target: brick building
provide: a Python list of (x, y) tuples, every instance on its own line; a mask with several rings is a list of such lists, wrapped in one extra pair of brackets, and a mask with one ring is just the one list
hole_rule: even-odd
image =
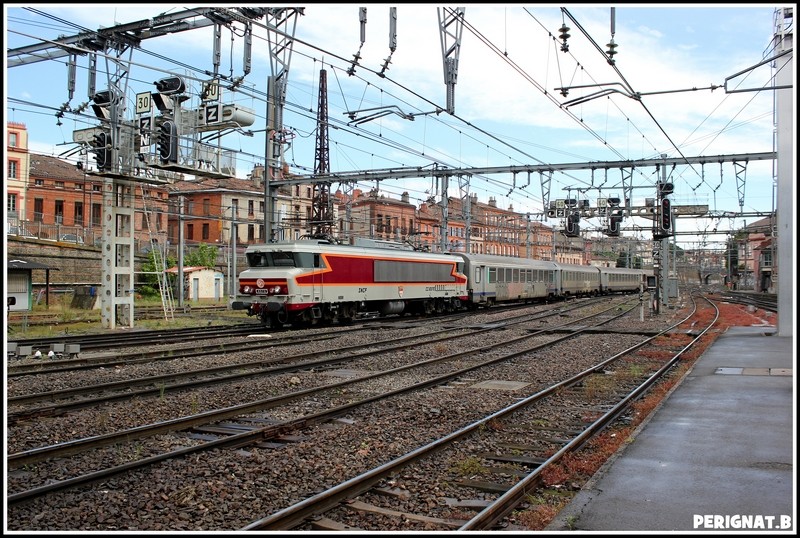
[[(31, 154), (29, 171), (25, 192), (25, 213), (27, 218), (21, 220), (27, 230), (39, 238), (57, 240), (66, 234), (73, 234), (81, 238), (84, 244), (94, 245), (101, 233), (104, 179), (87, 172), (81, 162), (77, 165), (52, 156)], [(134, 236), (137, 246), (141, 247), (152, 241), (162, 242), (166, 240), (167, 209), (168, 193), (164, 186), (147, 184), (142, 182), (132, 182), (125, 189), (135, 189), (133, 198), (135, 206)]]
[(9, 219), (25, 220), (26, 216), (25, 209), (25, 190), (29, 167), (28, 134), (25, 124), (14, 122), (7, 122), (6, 130), (7, 146), (7, 172), (5, 181), (7, 201), (7, 215)]

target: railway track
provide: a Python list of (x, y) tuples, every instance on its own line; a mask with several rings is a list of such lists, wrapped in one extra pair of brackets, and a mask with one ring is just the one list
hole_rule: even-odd
[[(12, 424), (37, 417), (62, 415), (74, 410), (124, 400), (135, 400), (142, 397), (160, 395), (204, 387), (238, 380), (305, 370), (331, 369), (344, 363), (377, 355), (411, 349), (424, 345), (432, 345), (464, 337), (464, 329), (440, 328), (418, 334), (329, 349), (322, 355), (318, 352), (299, 353), (293, 352), (285, 358), (273, 357), (245, 363), (238, 362), (229, 365), (115, 382), (23, 395), (8, 396), (7, 420)], [(57, 446), (49, 450), (36, 450), (34, 455), (17, 454), (9, 457), (9, 461), (20, 461), (24, 464), (36, 463), (45, 459), (74, 453), (75, 444), (70, 443), (62, 454)], [(592, 305), (588, 302), (534, 316), (527, 314), (506, 318), (501, 322), (505, 325), (544, 320)], [(278, 345), (271, 342), (260, 344), (247, 342), (235, 344), (235, 349), (252, 351), (260, 347), (269, 348)], [(482, 324), (466, 330), (478, 335), (497, 330), (498, 324), (491, 324), (487, 327)], [(106, 444), (133, 436), (128, 430), (106, 437)], [(290, 339), (282, 345), (305, 344), (315, 339), (309, 336)], [(215, 345), (211, 349), (212, 353), (230, 352), (236, 350)], [(24, 375), (57, 373), (61, 370), (25, 372)], [(331, 335), (317, 335), (317, 340), (331, 340)], [(230, 410), (226, 409), (224, 418), (229, 418)], [(175, 358), (170, 351), (166, 357)], [(348, 332), (362, 331), (363, 327)], [(104, 363), (103, 367), (116, 365)], [(236, 372), (223, 376), (227, 372)], [(387, 373), (373, 374), (379, 376)]]
[[(529, 508), (528, 496), (541, 484), (545, 474), (569, 454), (573, 454), (591, 439), (629, 410), (633, 402), (675, 366), (681, 358), (716, 322), (718, 313), (688, 344), (663, 361), (655, 361), (641, 351), (646, 345), (663, 347), (655, 342), (677, 326), (610, 357), (594, 366), (436, 440), (326, 490), (249, 524), (241, 530), (383, 530), (399, 521), (411, 522), (407, 530), (441, 531), (456, 530), (466, 531), (496, 529), (527, 530), (507, 518), (515, 511)], [(612, 391), (587, 391), (593, 380), (608, 376), (608, 368), (617, 368), (620, 361), (640, 367), (641, 371), (627, 379)], [(425, 506), (416, 497), (432, 498), (436, 491), (454, 491), (458, 492), (426, 509), (397, 509), (398, 505)], [(463, 476), (454, 471), (449, 458), (463, 448), (459, 445), (468, 445)], [(573, 413), (575, 409), (582, 410), (578, 421)], [(677, 325), (690, 323), (691, 315)], [(541, 413), (541, 406), (547, 406), (547, 413)], [(430, 459), (438, 459), (439, 463), (430, 464)], [(542, 429), (543, 420), (549, 427)]]
[[(8, 314), (8, 324), (14, 326), (40, 326), (82, 322), (93, 323), (97, 321), (96, 316), (47, 312), (19, 312), (15, 311)], [(183, 317), (190, 317), (202, 314), (210, 314), (229, 311), (227, 305), (211, 305), (207, 306), (189, 306), (182, 308), (177, 308), (172, 312), (172, 316)], [(163, 307), (141, 307), (134, 307), (134, 321), (164, 319), (167, 315)]]
[[(222, 431), (235, 434), (202, 444), (200, 448), (184, 447), (170, 454), (154, 456), (141, 461), (138, 465), (151, 465), (155, 462), (177, 457), (190, 451), (207, 450), (224, 446), (231, 447), (239, 447), (255, 443), (263, 443), (265, 438), (279, 439), (287, 432), (314, 422), (329, 420), (343, 412), (342, 407), (334, 408), (315, 417), (307, 417), (268, 426), (254, 427), (253, 422), (259, 423), (259, 419), (236, 419), (238, 425), (232, 426), (228, 424), (219, 425), (220, 421), (252, 413), (261, 408), (273, 406), (277, 400), (270, 402), (256, 402), (233, 410), (229, 409), (210, 414), (200, 415), (172, 424), (163, 423), (149, 427), (145, 434), (143, 428), (132, 431), (121, 432), (121, 436), (129, 442), (140, 437), (140, 433), (151, 436), (157, 433), (165, 433), (188, 428), (203, 433), (199, 435), (208, 435), (210, 430), (218, 434)], [(116, 440), (96, 438), (64, 444), (57, 449), (52, 447), (30, 451), (23, 455), (11, 455), (8, 463), (15, 467), (37, 465), (47, 459), (60, 458), (81, 452), (99, 443), (107, 445)], [(112, 470), (97, 471), (81, 478), (75, 477), (34, 490), (15, 494), (8, 497), (9, 502), (16, 503), (62, 488), (75, 486), (86, 481), (94, 481), (101, 477), (106, 477), (132, 468), (133, 462)], [(441, 376), (421, 385), (432, 386), (446, 382)], [(452, 373), (448, 377), (456, 377), (481, 366), (474, 366), (465, 370)], [(323, 390), (339, 389), (347, 383), (333, 384)], [(371, 399), (384, 399), (391, 395), (384, 393)], [(421, 386), (413, 385), (403, 390), (418, 390)], [(388, 372), (381, 372), (369, 377), (386, 376)], [(357, 405), (363, 405), (371, 400), (368, 398)], [(250, 422), (249, 426), (242, 426), (242, 422)], [(495, 362), (508, 359), (504, 358), (489, 361)], [(299, 393), (289, 397), (295, 400)], [(414, 368), (414, 364), (406, 368)]]
[(772, 312), (777, 312), (777, 295), (775, 294), (748, 292), (726, 291), (712, 296), (716, 300), (751, 306), (764, 310)]
[[(402, 404), (400, 399), (416, 393), (418, 399), (432, 398), (439, 410), (432, 414), (434, 422), (427, 422), (419, 442), (410, 445), (418, 448), (433, 442), (427, 430), (436, 430), (439, 423), (444, 427), (449, 424), (448, 415), (478, 410), (504, 399), (507, 405), (496, 407), (501, 410), (526, 399), (517, 394), (501, 395), (502, 391), (488, 392), (473, 409), (461, 409), (460, 398), (452, 400), (453, 395), (461, 393), (485, 378), (487, 368), (516, 368), (545, 360), (548, 347), (559, 346), (552, 354), (564, 359), (590, 342), (598, 329), (586, 320), (573, 319), (560, 328), (529, 316), (528, 320), (517, 325), (517, 329), (503, 328), (500, 320), (485, 322), (482, 329), (494, 329), (474, 335), (469, 350), (463, 354), (444, 352), (444, 342), (422, 345), (418, 342), (407, 351), (382, 349), (375, 345), (372, 356), (354, 357), (354, 362), (332, 363), (328, 365), (301, 365), (293, 375), (299, 380), (294, 392), (277, 391), (273, 398), (247, 401), (236, 409), (227, 409), (228, 417), (201, 412), (192, 415), (194, 422), (165, 420), (153, 425), (161, 428), (140, 436), (139, 428), (125, 432), (127, 440), (96, 439), (107, 447), (104, 456), (99, 453), (92, 458), (105, 463), (84, 474), (64, 475), (65, 468), (80, 467), (80, 459), (98, 449), (79, 445), (82, 441), (78, 438), (70, 459), (63, 458), (71, 453), (29, 454), (37, 459), (18, 459), (9, 465), (9, 474), (15, 487), (9, 486), (9, 491), (16, 491), (8, 499), (11, 513), (18, 517), (26, 511), (22, 507), (30, 504), (34, 511), (46, 506), (59, 505), (58, 493), (94, 483), (115, 483), (114, 489), (122, 487), (127, 475), (139, 477), (165, 465), (174, 468), (179, 461), (190, 457), (194, 467), (210, 457), (209, 464), (213, 468), (214, 454), (226, 455), (225, 460), (238, 459), (234, 454), (264, 454), (264, 458), (276, 457), (286, 461), (320, 461), (349, 461), (347, 468), (356, 463), (340, 456), (321, 456), (320, 447), (314, 451), (315, 441), (322, 443), (325, 435), (348, 436), (347, 432), (368, 419), (360, 418), (363, 413), (382, 413), (411, 405), (410, 409), (425, 410), (425, 404)], [(464, 525), (469, 514), (480, 508), (487, 508), (489, 497), (500, 495), (478, 488), (470, 502), (459, 503), (455, 497), (438, 495), (443, 505), (416, 511), (413, 507), (419, 499), (431, 499), (424, 495), (405, 501), (396, 497), (399, 490), (412, 491), (411, 482), (403, 482), (408, 474), (416, 476), (420, 473), (410, 471), (387, 475), (384, 482), (365, 489), (363, 498), (347, 497), (328, 511), (298, 521), (293, 528), (300, 530), (346, 527), (385, 530), (392, 528), (392, 521), (406, 521), (414, 529), (454, 529), (453, 525)], [(521, 478), (523, 472), (534, 470), (558, 450), (554, 445), (540, 455), (522, 454), (526, 442), (508, 440), (506, 446), (495, 449), (499, 456), (490, 462), (477, 459), (481, 453), (460, 456), (461, 465), (447, 464), (468, 472), (472, 462), (477, 462), (477, 469), (506, 469), (497, 471)], [(567, 409), (585, 408), (581, 416), (597, 420), (596, 412), (603, 404), (584, 404), (576, 400), (569, 404), (565, 398), (562, 404), (550, 404), (551, 410), (530, 419), (529, 423), (552, 439), (566, 439), (569, 432), (579, 431), (575, 423), (556, 424), (555, 409), (563, 407)], [(550, 397), (562, 397), (572, 391), (582, 394), (591, 388), (602, 386), (602, 382), (591, 379), (608, 379), (613, 367), (596, 362), (592, 364), (585, 363), (581, 372), (587, 372), (583, 381), (576, 381), (571, 388), (564, 385)], [(497, 409), (452, 428), (451, 433), (458, 431), (466, 424), (483, 423), (475, 427), (477, 432), (498, 431), (510, 436), (520, 420), (507, 420), (494, 414)], [(36, 474), (49, 479), (50, 483), (24, 491), (18, 487), (17, 475), (24, 468), (35, 469)], [(372, 455), (384, 465), (389, 459), (403, 456), (395, 448)], [(343, 381), (308, 387), (307, 379), (319, 380), (322, 376), (345, 377)], [(508, 482), (493, 482), (488, 475), (479, 477), (484, 486), (496, 489), (509, 486)], [(275, 505), (263, 514), (275, 515), (293, 505), (274, 499)], [(243, 528), (262, 524), (263, 517), (234, 525), (223, 525), (222, 529)], [(607, 332), (620, 331), (615, 340), (634, 339), (634, 331), (608, 328)], [(310, 482), (307, 487), (301, 479), (302, 488), (310, 490), (302, 499), (310, 499), (322, 489)], [(461, 492), (471, 478), (451, 475), (445, 483), (466, 482), (457, 486)], [(448, 373), (428, 374), (421, 378), (413, 372), (440, 369), (446, 365)], [(435, 360), (423, 361), (424, 349), (438, 349)], [(612, 312), (604, 313), (607, 327), (612, 315), (624, 315), (617, 304)], [(405, 353), (408, 365), (385, 369), (390, 355), (395, 364), (401, 364)], [(362, 443), (375, 443), (375, 434), (361, 433)], [(302, 456), (294, 451), (304, 446), (318, 456)], [(386, 432), (393, 445), (401, 443), (403, 436)], [(530, 388), (533, 395), (547, 390), (548, 385), (542, 384)], [(511, 518), (500, 524), (512, 530), (518, 523)], [(640, 366), (629, 365), (624, 368), (627, 377)], [(551, 414), (553, 424), (543, 426), (543, 421)], [(292, 372), (276, 376), (291, 381)], [(369, 472), (368, 468), (357, 465), (352, 470), (361, 469), (363, 474)], [(158, 486), (160, 491), (171, 491), (173, 486)], [(259, 386), (272, 390), (269, 383), (258, 382)], [(577, 374), (572, 374), (551, 385), (566, 381)], [(171, 451), (158, 447), (165, 444), (173, 447)], [(527, 438), (532, 439), (532, 430), (525, 430)], [(284, 466), (276, 460), (269, 467)], [(389, 330), (386, 326), (375, 332), (383, 333)], [(453, 520), (440, 527), (440, 520)], [(117, 461), (119, 465), (108, 467), (110, 461)], [(349, 474), (342, 483), (354, 479)], [(566, 318), (569, 314), (562, 312), (556, 314)], [(394, 499), (383, 505), (381, 499)], [(151, 396), (150, 400), (156, 402), (161, 398)], [(367, 447), (355, 452), (370, 452)], [(338, 433), (322, 434), (328, 429)], [(453, 370), (451, 365), (460, 365), (460, 369)], [(537, 374), (530, 379), (545, 378)], [(92, 497), (90, 490), (80, 487)], [(374, 407), (379, 408), (370, 412), (365, 410)], [(648, 335), (636, 338), (639, 342)], [(510, 471), (515, 465), (522, 468)], [(133, 401), (147, 401), (136, 397)], [(289, 486), (287, 493), (296, 489)], [(366, 364), (371, 371), (367, 375)], [(117, 413), (109, 409), (105, 413)], [(255, 483), (262, 481), (254, 477)]]
[[(178, 344), (199, 339), (243, 335), (267, 331), (259, 321), (251, 319), (238, 319), (215, 325), (208, 325), (209, 320), (201, 318), (197, 323), (206, 323), (203, 327), (144, 329), (138, 329), (128, 332), (115, 331), (92, 334), (61, 335), (50, 337), (22, 338), (9, 338), (9, 342), (19, 347), (26, 346), (33, 349), (46, 350), (57, 344), (79, 344), (81, 352), (160, 345), (174, 343)], [(425, 319), (420, 317), (414, 318), (405, 316), (401, 318), (369, 318), (359, 321), (359, 327), (363, 324), (390, 322), (394, 320)], [(468, 319), (471, 313), (459, 313), (449, 315), (437, 316), (436, 320), (453, 321)], [(511, 304), (493, 308), (493, 312), (504, 312), (527, 307), (523, 304)], [(291, 332), (291, 328), (269, 328), (270, 333), (280, 333)], [(336, 330), (347, 325), (334, 325), (329, 329)], [(28, 362), (25, 366), (33, 366), (44, 362)], [(58, 360), (59, 365), (67, 365), (71, 362)], [(55, 364), (51, 359), (47, 364)]]

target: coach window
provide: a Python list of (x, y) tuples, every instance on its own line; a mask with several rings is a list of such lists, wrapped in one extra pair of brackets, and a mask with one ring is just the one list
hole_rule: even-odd
[(489, 268), (488, 279), (488, 283), (496, 283), (497, 281), (497, 270), (494, 266)]
[(476, 267), (474, 271), (474, 277), (475, 283), (479, 283), (481, 282), (482, 268), (480, 267)]
[(513, 269), (512, 272), (512, 276), (513, 282), (519, 282), (519, 270), (517, 269)]

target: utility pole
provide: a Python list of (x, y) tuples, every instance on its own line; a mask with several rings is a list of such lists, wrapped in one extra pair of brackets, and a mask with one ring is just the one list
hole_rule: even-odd
[[(315, 158), (315, 176), (326, 176), (330, 173), (328, 130), (327, 71), (321, 68), (320, 75), (317, 120), (317, 132)], [(330, 182), (314, 182), (313, 186), (312, 207), (312, 224), (315, 236), (324, 237), (332, 235), (333, 218), (330, 195)]]

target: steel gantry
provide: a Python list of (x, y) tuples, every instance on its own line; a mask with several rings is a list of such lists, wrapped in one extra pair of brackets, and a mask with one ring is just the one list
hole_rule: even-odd
[[(100, 297), (102, 325), (112, 329), (119, 325), (133, 327), (135, 218), (134, 194), (137, 183), (145, 182), (161, 184), (166, 183), (164, 174), (156, 175), (149, 169), (150, 145), (154, 144), (153, 125), (126, 120), (126, 99), (132, 54), (144, 40), (203, 27), (237, 22), (247, 24), (267, 13), (265, 8), (195, 8), (178, 12), (65, 37), (7, 50), (7, 67), (10, 68), (69, 56), (67, 88), (70, 100), (62, 105), (57, 115), (59, 119), (67, 112), (79, 114), (91, 104), (100, 126), (73, 132), (73, 141), (86, 150), (95, 153), (99, 170), (93, 174), (103, 178), (102, 212), (102, 264)], [(70, 104), (74, 94), (76, 56), (87, 56), (89, 66), (88, 101), (74, 108)], [(98, 57), (105, 58), (108, 88), (98, 92), (95, 87)], [(170, 128), (180, 118), (169, 116), (174, 123), (164, 122)]]

